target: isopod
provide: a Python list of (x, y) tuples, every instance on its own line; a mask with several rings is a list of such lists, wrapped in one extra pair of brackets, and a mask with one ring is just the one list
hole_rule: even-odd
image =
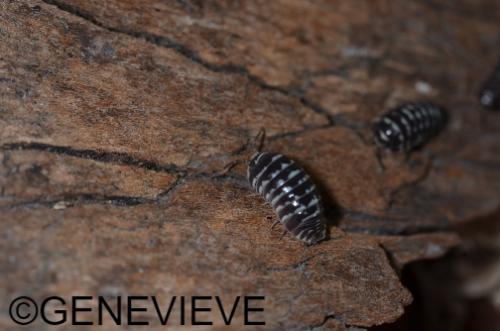
[(308, 174), (292, 160), (282, 154), (266, 152), (256, 152), (249, 161), (247, 177), (250, 184), (254, 190), (263, 196), (272, 207), (284, 228), (298, 239), (308, 244), (314, 244), (324, 239), (326, 235), (326, 227), (322, 218), (323, 211), (320, 198), (315, 185)]
[(442, 108), (432, 103), (422, 102), (417, 103), (409, 102), (400, 105), (381, 116), (374, 125), (373, 129), (375, 142), (379, 147), (395, 151), (403, 151), (408, 152), (417, 147), (423, 144), (440, 131), (443, 127), (446, 121), (446, 113)]

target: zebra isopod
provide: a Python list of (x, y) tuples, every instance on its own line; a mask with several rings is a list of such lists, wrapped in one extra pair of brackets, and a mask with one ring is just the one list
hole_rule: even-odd
[(265, 152), (257, 152), (250, 160), (248, 168), (248, 180), (253, 189), (264, 197), (264, 198), (272, 207), (284, 228), (298, 239), (308, 244), (314, 244), (324, 239), (326, 235), (326, 228), (322, 218), (322, 208), (319, 194), (309, 175), (292, 160), (281, 154)]
[(381, 116), (375, 123), (373, 128), (375, 143), (380, 147), (388, 149), (392, 151), (403, 151), (408, 152), (417, 147), (423, 144), (442, 129), (446, 121), (446, 114), (444, 110), (438, 106), (431, 103), (422, 102), (418, 103), (409, 102), (400, 105)]

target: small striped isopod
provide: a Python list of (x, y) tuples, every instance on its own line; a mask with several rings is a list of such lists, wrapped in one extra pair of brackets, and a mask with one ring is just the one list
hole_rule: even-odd
[(315, 185), (311, 180), (309, 175), (292, 160), (280, 154), (265, 152), (257, 152), (250, 160), (247, 174), (250, 185), (270, 203), (278, 217), (280, 222), (285, 228), (289, 232), (300, 240), (309, 244), (314, 244), (324, 239), (326, 235), (326, 228), (322, 218), (322, 208), (320, 198)]
[(493, 71), (488, 78), (484, 83), (480, 91), (479, 96), (479, 100), (482, 106), (491, 109), (496, 109), (500, 108), (500, 60)]
[(403, 151), (408, 152), (422, 144), (439, 132), (446, 122), (446, 114), (443, 109), (431, 103), (413, 103), (411, 102), (402, 104), (391, 110), (379, 118), (374, 125), (373, 130), (376, 144), (381, 147), (394, 151)]

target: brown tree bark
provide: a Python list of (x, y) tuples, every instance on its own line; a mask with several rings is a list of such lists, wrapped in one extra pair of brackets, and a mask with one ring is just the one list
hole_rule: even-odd
[[(39, 299), (55, 294), (69, 299), (73, 295), (155, 295), (164, 302), (173, 295), (218, 295), (229, 304), (238, 295), (265, 295), (264, 329), (302, 330), (313, 328), (343, 330), (368, 327), (395, 321), (413, 299), (397, 277), (402, 266), (412, 261), (441, 256), (460, 241), (453, 231), (456, 225), (495, 213), (500, 207), (500, 117), (480, 110), (475, 93), (500, 53), (499, 2), (490, 0), (436, 1), (221, 1), (25, 0), (0, 2), (0, 237), (0, 310), (6, 313), (11, 299), (24, 293)], [(262, 127), (268, 135), (264, 149), (287, 154), (308, 169), (321, 189), (327, 211), (330, 239), (308, 248), (291, 237), (269, 232), (271, 208), (245, 184), (245, 167), (240, 165), (224, 176), (213, 177), (229, 162), (251, 156), (250, 142)], [(396, 155), (385, 157), (386, 171), (379, 174), (370, 133), (371, 120), (403, 100), (434, 100), (447, 108), (451, 116), (446, 131), (404, 162)], [(0, 314), (0, 326), (14, 327), (7, 314)], [(143, 317), (154, 321), (155, 311), (150, 307)], [(232, 329), (243, 329), (240, 312)], [(171, 321), (179, 321), (179, 311), (174, 310)], [(38, 320), (38, 330), (51, 328)], [(156, 321), (150, 329), (164, 329)]]

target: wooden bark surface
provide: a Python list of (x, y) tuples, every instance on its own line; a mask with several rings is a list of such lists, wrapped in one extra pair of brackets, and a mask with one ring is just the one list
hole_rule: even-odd
[[(492, 214), (500, 208), (500, 117), (480, 110), (475, 93), (500, 53), (500, 4), (496, 1), (235, 1), (22, 0), (0, 2), (0, 251), (1, 326), (12, 327), (7, 314), (9, 299), (26, 293), (41, 299), (45, 296), (155, 294), (162, 299), (174, 295), (218, 295), (229, 300), (244, 294), (265, 295), (265, 329), (304, 330), (312, 328), (342, 330), (364, 328), (397, 320), (412, 297), (400, 282), (397, 272), (410, 261), (440, 256), (459, 241), (452, 231), (455, 225)], [(311, 172), (322, 191), (330, 227), (330, 240), (308, 248), (286, 235), (281, 241), (279, 231), (269, 232), (271, 208), (246, 185), (244, 165), (224, 176), (212, 177), (230, 161), (251, 156), (250, 143), (261, 127), (267, 130), (265, 149), (289, 155)], [(447, 107), (451, 119), (446, 131), (404, 163), (395, 156), (385, 157), (386, 172), (378, 173), (369, 131), (371, 120), (404, 99), (434, 100)]]

